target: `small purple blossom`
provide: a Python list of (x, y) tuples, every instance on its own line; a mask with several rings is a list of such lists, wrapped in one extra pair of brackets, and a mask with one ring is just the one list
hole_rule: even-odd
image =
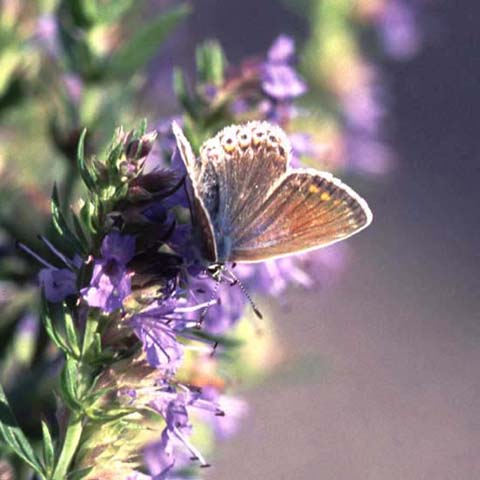
[(275, 100), (280, 101), (291, 100), (305, 93), (307, 88), (305, 83), (290, 64), (293, 60), (295, 50), (293, 41), (289, 36), (281, 35), (275, 41), (271, 47), (267, 55), (267, 61), (263, 63), (262, 74), (262, 87), (265, 93)]
[(324, 160), (328, 157), (329, 151), (328, 146), (316, 143), (310, 134), (301, 132), (297, 132), (289, 135), (292, 148), (292, 158), (290, 164), (293, 167), (297, 168), (302, 166), (301, 161), (302, 157), (307, 157), (313, 160), (319, 161)]
[(146, 354), (147, 360), (151, 366), (158, 368), (167, 368), (173, 371), (177, 368), (183, 357), (184, 345), (177, 340), (177, 335), (189, 336), (184, 330), (196, 326), (199, 318), (195, 318), (195, 314), (208, 308), (214, 302), (209, 302), (191, 305), (170, 298), (153, 304), (148, 308), (131, 318), (130, 324), (134, 332), (141, 341)]
[(421, 46), (423, 40), (421, 30), (418, 24), (417, 12), (418, 8), (413, 2), (409, 2), (405, 0), (390, 0), (385, 3), (383, 11), (377, 21), (379, 33), (383, 43), (384, 48), (387, 54), (398, 59), (407, 59), (412, 57), (417, 53)]
[(71, 270), (64, 268), (58, 269), (53, 267), (51, 268), (45, 268), (39, 271), (39, 282), (45, 293), (47, 300), (54, 303), (63, 301), (67, 296), (75, 294), (77, 292), (76, 279), (76, 274)]
[(131, 292), (131, 286), (130, 277), (127, 271), (126, 265), (133, 258), (135, 251), (135, 238), (132, 236), (123, 235), (118, 232), (113, 231), (104, 238), (101, 249), (101, 254), (102, 258), (95, 260), (91, 282), (89, 287), (83, 288), (81, 291), (83, 297), (90, 306), (101, 308), (104, 312), (109, 313), (122, 307), (122, 302)]
[(299, 285), (309, 289), (313, 284), (312, 279), (304, 272), (299, 263), (297, 257), (292, 256), (274, 260), (270, 260), (257, 264), (239, 264), (236, 268), (236, 273), (243, 282), (249, 287), (254, 288), (261, 293), (277, 297), (278, 298), (283, 294), (289, 285)]
[(189, 413), (188, 409), (193, 408), (218, 416), (223, 416), (223, 412), (216, 402), (201, 398), (201, 393), (196, 393), (186, 390), (179, 393), (174, 393), (170, 389), (160, 394), (158, 399), (152, 402), (151, 407), (164, 417), (166, 424), (159, 441), (147, 447), (144, 453), (145, 461), (150, 473), (155, 480), (162, 480), (168, 478), (172, 478), (169, 474), (175, 466), (184, 465), (190, 460), (198, 460), (202, 467), (208, 467), (207, 463), (201, 454), (188, 439), (192, 432), (192, 426), (189, 421)]
[(202, 398), (218, 405), (224, 413), (224, 415), (217, 415), (212, 418), (210, 414), (208, 418), (204, 414), (203, 416), (212, 426), (217, 437), (222, 440), (230, 438), (237, 433), (240, 427), (241, 420), (248, 414), (248, 405), (244, 400), (234, 397), (221, 394), (218, 389), (212, 386), (202, 388), (201, 394)]

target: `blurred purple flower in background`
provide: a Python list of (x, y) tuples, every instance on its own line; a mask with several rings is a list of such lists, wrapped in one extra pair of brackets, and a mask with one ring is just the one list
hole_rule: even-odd
[(388, 0), (385, 4), (382, 12), (377, 18), (377, 26), (384, 49), (387, 55), (400, 60), (413, 57), (419, 50), (424, 40), (423, 36), (423, 32), (419, 25), (418, 15), (420, 6), (418, 0)]
[(34, 39), (40, 46), (44, 48), (47, 54), (54, 58), (58, 57), (60, 53), (58, 42), (58, 21), (56, 16), (46, 13), (37, 18), (36, 29)]
[(275, 100), (281, 101), (291, 100), (303, 94), (308, 90), (306, 84), (300, 77), (296, 71), (291, 65), (294, 59), (295, 49), (293, 39), (285, 35), (281, 35), (275, 41), (268, 52), (266, 61), (264, 62), (262, 70), (262, 87), (265, 93)]

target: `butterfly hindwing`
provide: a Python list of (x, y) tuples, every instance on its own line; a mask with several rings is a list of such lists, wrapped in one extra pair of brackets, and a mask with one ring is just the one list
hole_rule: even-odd
[(371, 213), (365, 201), (347, 186), (329, 174), (305, 169), (298, 169), (286, 174), (270, 195), (262, 204), (262, 210), (244, 231), (237, 237), (230, 256), (231, 261), (252, 262), (278, 257), (326, 246), (348, 237), (366, 227), (371, 222)]

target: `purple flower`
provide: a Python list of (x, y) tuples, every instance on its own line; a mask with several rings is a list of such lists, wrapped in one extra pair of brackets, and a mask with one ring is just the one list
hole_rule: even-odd
[(35, 38), (38, 42), (46, 51), (50, 55), (55, 58), (59, 56), (60, 52), (58, 38), (59, 35), (58, 30), (59, 30), (57, 21), (55, 16), (51, 14), (44, 14), (38, 17), (35, 32)]
[(118, 232), (113, 231), (104, 238), (101, 249), (101, 254), (102, 258), (94, 260), (95, 262), (90, 286), (81, 290), (82, 296), (91, 307), (97, 307), (108, 313), (122, 307), (122, 302), (131, 292), (131, 286), (130, 277), (127, 271), (126, 264), (133, 258), (135, 251), (135, 237), (123, 235)]
[(39, 281), (40, 285), (44, 290), (47, 300), (54, 303), (63, 301), (67, 296), (75, 294), (77, 292), (76, 279), (76, 274), (71, 270), (64, 268), (60, 269), (52, 267), (40, 270), (39, 275)]
[(267, 55), (267, 61), (263, 63), (262, 74), (262, 90), (274, 100), (281, 101), (290, 100), (299, 96), (305, 93), (307, 88), (305, 83), (290, 64), (294, 56), (294, 44), (292, 39), (284, 35), (280, 35), (274, 42)]
[(145, 459), (149, 472), (155, 480), (170, 478), (169, 474), (175, 466), (184, 465), (190, 460), (199, 460), (201, 467), (208, 467), (207, 463), (199, 451), (190, 442), (188, 438), (192, 432), (192, 427), (189, 421), (188, 408), (195, 408), (219, 416), (224, 415), (216, 403), (202, 398), (200, 393), (196, 393), (186, 390), (177, 394), (168, 389), (156, 400), (150, 406), (164, 417), (166, 424), (159, 441), (147, 447), (144, 453)]
[(134, 315), (130, 321), (131, 326), (143, 345), (149, 364), (154, 367), (175, 370), (182, 359), (184, 347), (177, 339), (177, 335), (188, 336), (188, 332), (184, 332), (185, 329), (197, 325), (199, 319), (189, 315), (209, 307), (210, 303), (203, 303), (195, 305), (188, 305), (170, 298), (170, 299), (157, 302), (138, 314)]
[(310, 134), (298, 132), (289, 135), (290, 142), (292, 147), (292, 153), (291, 166), (297, 168), (302, 166), (301, 161), (302, 156), (318, 161), (325, 160), (328, 156), (329, 146), (315, 143)]
[(275, 41), (270, 48), (268, 52), (268, 58), (271, 62), (282, 63), (286, 63), (290, 62), (293, 58), (295, 54), (295, 47), (294, 42), (292, 38), (286, 35), (280, 35)]
[(167, 301), (161, 303), (158, 307), (149, 309), (132, 317), (130, 324), (135, 333), (142, 343), (146, 354), (147, 360), (152, 367), (162, 367), (167, 366), (172, 369), (176, 368), (183, 356), (183, 345), (177, 341), (175, 329), (179, 327), (178, 323), (183, 323), (181, 319), (176, 318), (175, 305), (175, 301)]
[(403, 0), (390, 0), (386, 2), (384, 9), (377, 22), (379, 31), (386, 53), (395, 58), (402, 59), (406, 59), (410, 58), (416, 54), (420, 48), (422, 41), (422, 35), (418, 24), (417, 13), (414, 6)]
[(76, 279), (77, 277), (76, 272), (81, 265), (81, 261), (80, 257), (76, 255), (71, 259), (62, 254), (47, 238), (41, 236), (40, 238), (54, 255), (59, 258), (67, 268), (58, 268), (48, 262), (24, 244), (19, 243), (19, 247), (42, 264), (45, 268), (41, 269), (38, 276), (40, 285), (44, 290), (47, 300), (54, 303), (62, 301), (68, 296), (77, 293)]
[(299, 264), (298, 257), (292, 256), (274, 260), (270, 260), (257, 264), (239, 264), (236, 268), (235, 272), (247, 287), (254, 288), (261, 293), (277, 297), (281, 296), (289, 285), (293, 284), (302, 286), (306, 288), (313, 286), (313, 282), (307, 273), (305, 273)]
[(201, 395), (203, 399), (216, 403), (224, 413), (224, 415), (217, 415), (212, 418), (210, 414), (208, 419), (204, 414), (203, 418), (209, 422), (218, 438), (224, 440), (230, 438), (239, 430), (241, 421), (246, 415), (248, 411), (248, 407), (246, 402), (238, 398), (233, 397), (220, 394), (217, 388), (210, 386), (202, 388)]

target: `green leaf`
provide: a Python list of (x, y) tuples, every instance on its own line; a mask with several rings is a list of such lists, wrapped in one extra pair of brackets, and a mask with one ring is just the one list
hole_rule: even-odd
[(84, 248), (87, 252), (89, 249), (89, 243), (90, 243), (85, 233), (82, 223), (81, 219), (72, 211), (71, 212), (71, 217), (73, 222), (73, 226), (77, 237), (84, 247)]
[(226, 58), (220, 44), (216, 41), (207, 41), (196, 49), (196, 61), (198, 76), (201, 83), (219, 86), (223, 84), (224, 80), (224, 73), (226, 65)]
[(174, 68), (173, 73), (173, 89), (178, 101), (187, 113), (194, 118), (198, 117), (197, 116), (197, 110), (195, 106), (195, 103), (190, 94), (187, 87), (185, 79), (183, 73), (180, 68)]
[(10, 408), (9, 404), (2, 386), (0, 384), (0, 436), (20, 458), (38, 473), (42, 479), (46, 479), (45, 473), (29, 442), (27, 438), (19, 427)]
[(41, 316), (43, 325), (44, 325), (48, 335), (58, 348), (68, 354), (70, 353), (67, 343), (63, 336), (59, 333), (55, 327), (53, 322), (51, 313), (48, 307), (48, 303), (42, 291), (42, 312)]
[(97, 337), (99, 335), (97, 332), (99, 320), (90, 316), (87, 319), (83, 338), (82, 349), (82, 357), (95, 358), (98, 352)]
[(83, 411), (83, 406), (78, 396), (78, 387), (79, 371), (77, 362), (73, 359), (67, 357), (64, 367), (61, 374), (60, 382), (60, 386), (62, 397), (67, 405), (74, 411)]
[(75, 325), (74, 324), (72, 317), (68, 312), (65, 312), (64, 318), (65, 320), (65, 332), (69, 347), (71, 351), (76, 358), (80, 357), (80, 347)]
[(89, 233), (93, 235), (97, 233), (97, 228), (94, 224), (94, 218), (96, 214), (96, 209), (94, 204), (88, 200), (87, 200), (80, 210), (80, 218), (83, 223), (86, 227), (88, 229)]
[(53, 442), (51, 434), (47, 423), (42, 420), (41, 422), (42, 428), (43, 446), (42, 444), (43, 450), (43, 455), (45, 466), (47, 472), (51, 472), (53, 470), (55, 457), (55, 451)]
[(58, 233), (63, 241), (67, 241), (77, 252), (85, 253), (84, 247), (69, 227), (60, 207), (57, 187), (54, 184), (51, 200), (51, 207), (52, 221), (55, 228)]
[(132, 76), (152, 58), (168, 35), (177, 25), (181, 21), (190, 13), (190, 8), (188, 4), (183, 4), (169, 10), (171, 11), (161, 14), (148, 24), (139, 28), (130, 40), (118, 51), (111, 57), (108, 69), (111, 77), (122, 76)]
[(84, 151), (85, 139), (87, 131), (86, 127), (82, 132), (78, 142), (77, 151), (77, 166), (83, 181), (87, 187), (91, 191), (95, 191), (96, 187), (94, 174), (89, 169), (85, 161)]
[(133, 0), (94, 0), (96, 4), (95, 6), (95, 10), (92, 15), (92, 19), (97, 23), (104, 23), (113, 24), (130, 9), (133, 3)]

